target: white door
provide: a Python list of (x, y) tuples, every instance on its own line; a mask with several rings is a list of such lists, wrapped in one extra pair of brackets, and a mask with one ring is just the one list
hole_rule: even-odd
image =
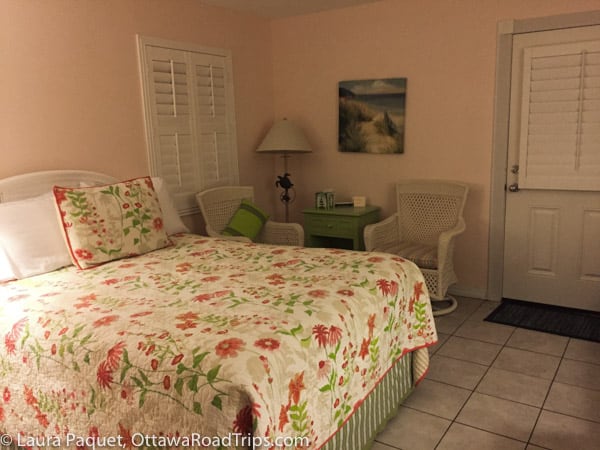
[(591, 310), (600, 311), (600, 26), (595, 26), (515, 35), (513, 42), (506, 207), (503, 297)]

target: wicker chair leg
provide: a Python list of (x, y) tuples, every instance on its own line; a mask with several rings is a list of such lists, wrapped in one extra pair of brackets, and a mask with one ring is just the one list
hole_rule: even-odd
[(440, 316), (448, 314), (452, 312), (457, 308), (458, 304), (457, 300), (453, 296), (447, 295), (444, 299), (437, 300), (432, 298), (431, 301), (433, 313), (433, 316)]

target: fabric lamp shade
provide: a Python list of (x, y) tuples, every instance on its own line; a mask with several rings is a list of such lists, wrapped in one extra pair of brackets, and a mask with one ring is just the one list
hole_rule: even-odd
[(296, 125), (287, 119), (283, 119), (275, 122), (256, 151), (259, 152), (281, 153), (285, 154), (292, 153), (307, 153), (312, 151), (309, 143), (301, 129)]

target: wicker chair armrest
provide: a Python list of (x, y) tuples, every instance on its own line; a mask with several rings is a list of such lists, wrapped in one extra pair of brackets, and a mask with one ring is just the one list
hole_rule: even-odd
[(219, 233), (211, 227), (207, 225), (206, 228), (207, 235), (210, 237), (215, 237), (227, 240), (249, 243), (253, 241), (244, 236), (234, 236), (224, 235)]
[(462, 233), (466, 230), (466, 225), (464, 219), (461, 217), (459, 217), (456, 226), (451, 229), (445, 231), (440, 234), (438, 240), (439, 243), (450, 240), (456, 236)]
[(277, 222), (269, 220), (265, 224), (261, 232), (257, 238), (257, 241), (263, 243), (279, 245), (304, 246), (304, 231), (302, 226), (297, 223), (287, 223)]
[(398, 244), (400, 238), (399, 233), (398, 218), (398, 214), (396, 213), (382, 221), (365, 226), (363, 233), (366, 251), (384, 251)]
[(455, 237), (459, 235), (465, 231), (466, 227), (465, 220), (460, 216), (458, 222), (454, 228), (440, 233), (438, 240), (438, 263), (441, 269), (448, 263), (452, 261), (453, 256), (454, 242)]

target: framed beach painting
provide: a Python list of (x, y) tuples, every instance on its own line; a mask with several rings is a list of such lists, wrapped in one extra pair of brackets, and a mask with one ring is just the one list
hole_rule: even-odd
[(339, 82), (339, 122), (338, 147), (339, 151), (346, 152), (381, 154), (400, 154), (404, 152), (406, 78), (389, 78), (385, 79), (355, 80)]

